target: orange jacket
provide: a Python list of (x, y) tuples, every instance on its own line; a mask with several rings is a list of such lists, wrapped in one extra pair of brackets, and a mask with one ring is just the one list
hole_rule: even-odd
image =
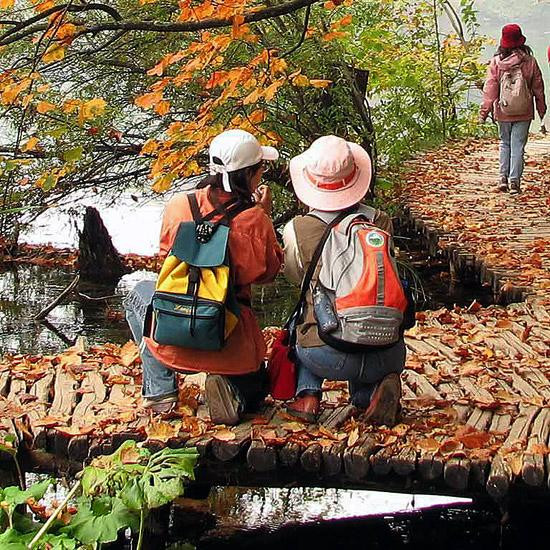
[[(230, 335), (224, 348), (220, 351), (191, 350), (174, 346), (160, 345), (149, 338), (145, 338), (148, 347), (155, 357), (170, 368), (181, 371), (204, 372), (219, 374), (239, 375), (257, 371), (265, 355), (265, 343), (256, 318), (251, 308), (241, 304), (239, 323)], [(272, 282), (279, 271), (282, 263), (283, 253), (277, 242), (275, 232), (270, 219), (262, 208), (255, 206), (235, 216), (231, 221), (229, 239), (229, 250), (232, 271), (237, 289), (237, 297), (245, 301), (251, 299), (251, 284), (263, 284)], [(170, 250), (181, 222), (193, 220), (186, 193), (181, 193), (174, 196), (168, 203), (164, 212), (160, 238), (160, 255), (163, 260)], [(197, 190), (196, 195), (201, 213), (204, 215), (215, 209), (208, 196), (208, 188)], [(226, 202), (232, 197), (230, 193), (219, 192), (218, 196), (221, 202)]]

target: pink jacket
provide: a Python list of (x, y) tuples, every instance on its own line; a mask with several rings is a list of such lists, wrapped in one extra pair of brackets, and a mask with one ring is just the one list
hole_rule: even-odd
[(503, 72), (516, 65), (520, 64), (524, 76), (531, 90), (536, 103), (536, 107), (539, 115), (542, 119), (546, 113), (547, 108), (545, 98), (544, 87), (544, 83), (541, 71), (535, 58), (527, 54), (521, 50), (516, 50), (513, 54), (502, 61), (498, 55), (492, 58), (488, 68), (486, 81), (484, 86), (483, 95), (483, 100), (480, 113), (481, 118), (485, 120), (489, 115), (492, 112), (496, 120), (502, 122), (513, 122), (529, 120), (533, 120), (535, 112), (533, 104), (531, 104), (530, 110), (523, 115), (515, 116), (508, 116), (502, 113), (498, 102), (500, 89), (500, 78)]

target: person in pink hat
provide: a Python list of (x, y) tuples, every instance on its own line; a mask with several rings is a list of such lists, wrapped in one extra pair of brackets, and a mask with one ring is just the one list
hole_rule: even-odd
[(547, 110), (542, 73), (531, 49), (526, 44), (526, 38), (517, 24), (510, 24), (503, 27), (499, 50), (490, 62), (484, 87), (480, 116), (483, 123), (491, 113), (498, 123), (500, 138), (500, 179), (497, 190), (519, 193), (524, 166), (524, 154), (529, 132), (530, 126), (535, 117), (535, 105), (544, 129), (544, 118)]
[[(293, 284), (302, 284), (320, 242), (328, 225), (347, 211), (363, 215), (375, 225), (391, 235), (392, 225), (390, 218), (382, 211), (360, 204), (369, 189), (372, 173), (371, 158), (362, 147), (335, 136), (324, 136), (313, 142), (310, 148), (290, 161), (290, 174), (294, 190), (299, 200), (310, 208), (309, 214), (297, 216), (286, 225), (283, 232), (284, 250), (284, 275)], [(327, 345), (320, 337), (314, 309), (314, 297), (311, 289), (316, 288), (322, 266), (318, 262), (305, 297), (304, 309), (297, 322), (295, 353), (298, 374), (296, 398), (287, 408), (288, 413), (311, 422), (315, 421), (320, 411), (321, 387), (324, 379), (349, 381), (351, 403), (365, 412), (365, 419), (375, 424), (394, 425), (400, 406), (401, 387), (399, 375), (404, 368), (406, 352), (402, 332), (398, 342), (383, 349), (347, 353)]]

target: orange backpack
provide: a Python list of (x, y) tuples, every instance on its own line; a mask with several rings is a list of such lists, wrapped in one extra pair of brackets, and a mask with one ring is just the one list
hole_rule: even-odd
[[(400, 339), (409, 303), (409, 299), (401, 281), (393, 255), (391, 235), (377, 227), (373, 223), (376, 212), (373, 208), (361, 205), (357, 212), (348, 215), (331, 228), (325, 242), (319, 243), (322, 266), (319, 273), (317, 286), (312, 290), (315, 314), (321, 339), (330, 346), (348, 352), (360, 351), (367, 348), (393, 345)], [(328, 223), (331, 214), (314, 212), (310, 213)]]

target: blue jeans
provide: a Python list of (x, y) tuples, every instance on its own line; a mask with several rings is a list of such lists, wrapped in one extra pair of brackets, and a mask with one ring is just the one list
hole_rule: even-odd
[(124, 299), (124, 307), (128, 323), (135, 341), (139, 344), (143, 372), (142, 395), (147, 398), (154, 399), (160, 399), (176, 395), (178, 391), (175, 373), (153, 356), (143, 340), (143, 327), (146, 311), (155, 289), (155, 281), (140, 281)]
[(405, 364), (406, 350), (402, 337), (396, 344), (388, 348), (360, 353), (349, 354), (337, 350), (327, 345), (309, 348), (296, 347), (297, 366), (298, 370), (297, 395), (306, 390), (320, 392), (323, 380), (340, 381), (348, 381), (352, 405), (362, 408), (368, 407), (373, 392), (378, 382), (391, 373), (402, 373)]
[[(143, 340), (143, 327), (146, 311), (155, 290), (155, 281), (140, 281), (124, 299), (124, 306), (127, 320), (135, 341), (140, 344), (140, 353), (143, 371), (142, 396), (155, 400), (177, 395), (178, 389), (175, 372), (166, 366), (152, 355)], [(232, 375), (227, 377), (240, 397), (245, 412), (256, 410), (263, 401), (267, 393), (267, 372), (262, 364), (258, 371), (243, 375)]]
[(500, 176), (503, 181), (505, 179), (511, 182), (520, 182), (522, 177), (524, 166), (524, 154), (529, 132), (531, 121), (510, 122), (499, 122), (500, 146)]

